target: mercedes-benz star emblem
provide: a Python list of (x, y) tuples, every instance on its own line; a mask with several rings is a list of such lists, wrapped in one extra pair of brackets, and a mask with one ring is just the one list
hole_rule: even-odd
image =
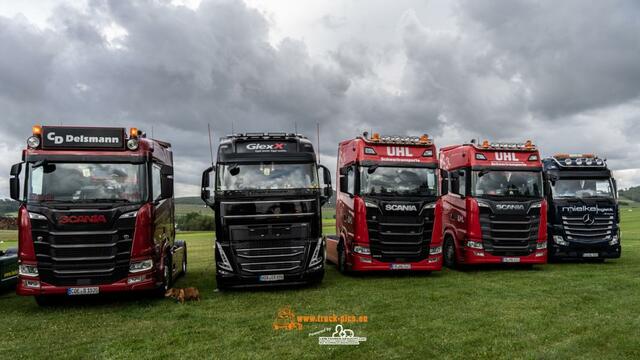
[(584, 224), (589, 225), (593, 225), (595, 222), (595, 217), (591, 214), (585, 214), (582, 219)]

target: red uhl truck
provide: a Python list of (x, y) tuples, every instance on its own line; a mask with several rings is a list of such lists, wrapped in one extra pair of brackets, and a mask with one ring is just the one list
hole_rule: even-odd
[(543, 264), (547, 259), (547, 204), (544, 198), (542, 169), (542, 165), (538, 150), (530, 141), (521, 144), (505, 143), (491, 143), (485, 140), (481, 146), (473, 143), (442, 148), (440, 152), (440, 163), (443, 193), (442, 200), (442, 218), (444, 233), (444, 261), (446, 266), (453, 267), (459, 264), (508, 263)]
[(338, 174), (336, 204), (336, 236), (326, 238), (327, 259), (336, 264), (341, 272), (362, 271), (411, 270), (418, 271), (436, 271), (442, 269), (442, 234), (438, 187), (436, 147), (426, 134), (420, 137), (404, 136), (384, 136), (374, 133), (370, 139), (366, 133), (361, 137), (341, 142), (338, 151)]
[[(27, 147), (22, 154), (23, 162), (14, 165), (11, 170), (10, 189), (11, 197), (21, 203), (18, 216), (19, 232), (18, 256), (19, 268), (17, 291), (18, 295), (33, 295), (39, 304), (44, 305), (63, 296), (80, 295), (139, 290), (156, 290), (159, 295), (170, 286), (174, 277), (186, 271), (186, 243), (174, 240), (173, 159), (170, 144), (148, 138), (135, 128), (130, 129), (128, 138), (124, 128), (70, 127), (33, 126), (33, 135), (27, 139)], [(23, 164), (26, 169), (24, 176), (24, 190), (21, 191), (20, 175)]]

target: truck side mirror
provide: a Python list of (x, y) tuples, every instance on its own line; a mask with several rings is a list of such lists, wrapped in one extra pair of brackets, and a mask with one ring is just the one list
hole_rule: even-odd
[(331, 183), (331, 174), (328, 168), (327, 168), (323, 165), (318, 165), (318, 169), (322, 169), (323, 181), (324, 186), (322, 190), (322, 194), (320, 200), (322, 205), (326, 204), (329, 200), (333, 194), (333, 191)]
[(441, 194), (443, 195), (448, 193), (448, 175), (446, 171), (442, 170), (441, 173)]
[(160, 170), (161, 180), (161, 193), (160, 197), (163, 199), (173, 198), (174, 193), (173, 167), (167, 165), (163, 165)]
[(615, 193), (615, 198), (619, 197), (618, 196), (618, 191), (617, 182), (615, 178), (612, 178), (613, 190), (614, 195)]
[(19, 176), (21, 172), (22, 163), (13, 164), (10, 171), (10, 198), (16, 201), (21, 201), (20, 190), (20, 180)]
[(201, 198), (206, 205), (213, 208), (214, 203), (212, 195), (210, 189), (210, 173), (215, 172), (215, 168), (212, 166), (203, 171), (201, 183)]

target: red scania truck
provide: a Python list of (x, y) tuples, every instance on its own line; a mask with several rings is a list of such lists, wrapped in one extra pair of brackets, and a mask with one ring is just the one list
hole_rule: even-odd
[(520, 144), (512, 143), (492, 143), (485, 141), (480, 145), (473, 143), (442, 148), (440, 152), (440, 167), (443, 180), (442, 213), (442, 220), (444, 232), (444, 258), (445, 266), (454, 267), (459, 264), (511, 263), (540, 264), (545, 263), (547, 259), (547, 203), (544, 197), (542, 165), (538, 149), (529, 141)]
[(340, 272), (359, 271), (380, 271), (397, 270), (436, 271), (442, 269), (442, 234), (437, 171), (438, 164), (435, 146), (426, 134), (420, 137), (406, 136), (381, 136), (375, 132), (370, 138), (366, 133), (354, 139), (340, 142), (338, 152), (338, 174), (336, 204), (336, 236), (326, 237), (327, 259), (336, 264)]
[[(11, 197), (21, 203), (18, 216), (19, 232), (18, 258), (19, 264), (17, 291), (18, 295), (33, 295), (41, 306), (66, 296), (140, 290), (155, 290), (159, 294), (170, 287), (175, 276), (186, 272), (186, 243), (175, 240), (173, 186), (173, 157), (170, 144), (148, 138), (134, 127), (127, 136), (124, 128), (33, 126), (33, 135), (27, 139), (27, 147), (22, 153), (22, 161), (11, 168), (10, 189)], [(24, 171), (22, 189), (20, 172), (24, 166)]]

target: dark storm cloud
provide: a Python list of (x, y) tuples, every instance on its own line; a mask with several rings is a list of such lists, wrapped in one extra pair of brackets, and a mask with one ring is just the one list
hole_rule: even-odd
[[(337, 142), (369, 129), (387, 133), (427, 133), (458, 142), (477, 136), (514, 140), (532, 137), (551, 151), (598, 151), (608, 153), (618, 168), (640, 166), (633, 153), (640, 150), (629, 132), (637, 132), (637, 106), (622, 106), (637, 100), (640, 93), (640, 39), (640, 6), (630, 1), (604, 2), (462, 1), (455, 8), (457, 29), (442, 31), (421, 23), (418, 14), (408, 13), (400, 22), (399, 43), (359, 42), (356, 38), (337, 43), (326, 58), (312, 58), (304, 42), (287, 38), (274, 45), (269, 41), (269, 23), (264, 15), (238, 1), (205, 1), (195, 10), (161, 1), (119, 1), (94, 0), (86, 11), (64, 6), (56, 10), (46, 31), (35, 27), (22, 17), (0, 19), (0, 108), (2, 112), (2, 167), (19, 160), (18, 145), (23, 144), (32, 123), (136, 126), (173, 143), (177, 166), (176, 177), (179, 184), (197, 186), (200, 171), (210, 162), (206, 129), (210, 122), (216, 138), (231, 131), (232, 123), (236, 131), (270, 131), (293, 130), (294, 126), (315, 141), (316, 122), (321, 124), (323, 160), (333, 161)], [(389, 88), (378, 69), (392, 63), (392, 56), (402, 57), (400, 78)], [(343, 27), (346, 19), (329, 14), (322, 21), (328, 27)], [(620, 107), (624, 110), (588, 115), (584, 112)], [(586, 133), (575, 137), (578, 126)]]
[(531, 90), (531, 110), (547, 118), (551, 118), (616, 104), (637, 98), (640, 94), (640, 63), (636, 60), (640, 50), (640, 3), (632, 0), (600, 1), (586, 1), (574, 0), (555, 2), (521, 0), (477, 1), (466, 1), (459, 7), (461, 11), (460, 21), (468, 25), (488, 42), (494, 58), (504, 59), (504, 66), (512, 71), (518, 71)]

